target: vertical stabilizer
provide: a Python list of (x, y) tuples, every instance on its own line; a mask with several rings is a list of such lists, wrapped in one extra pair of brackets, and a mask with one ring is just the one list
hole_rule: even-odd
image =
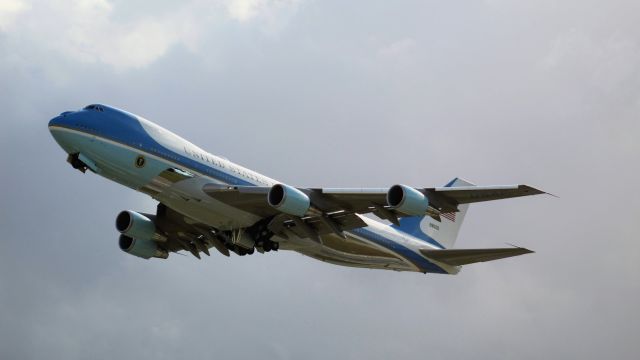
[[(399, 230), (426, 241), (436, 246), (444, 248), (453, 248), (469, 205), (464, 204), (458, 206), (458, 212), (441, 214), (441, 220), (438, 221), (429, 216), (400, 218), (400, 226), (394, 226)], [(445, 185), (445, 187), (473, 186), (474, 184), (459, 178), (455, 178)]]

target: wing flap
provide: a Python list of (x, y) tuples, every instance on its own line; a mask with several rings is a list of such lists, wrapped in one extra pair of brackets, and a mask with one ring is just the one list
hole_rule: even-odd
[(533, 253), (531, 250), (519, 247), (513, 248), (500, 248), (478, 249), (443, 249), (439, 250), (429, 249), (421, 249), (420, 252), (428, 258), (448, 265), (458, 266), (481, 262), (491, 261), (510, 257)]
[(368, 213), (372, 211), (375, 206), (386, 206), (386, 194), (388, 189), (384, 188), (311, 188), (309, 195), (311, 200), (325, 211), (329, 212), (333, 211), (346, 210), (359, 213)]
[(216, 184), (205, 184), (202, 190), (211, 197), (221, 202), (234, 207), (262, 217), (274, 216), (280, 214), (277, 210), (267, 204), (267, 194), (270, 188), (266, 187), (250, 186), (236, 186)]
[(318, 216), (308, 217), (300, 219), (304, 224), (296, 223), (291, 216), (282, 223), (287, 229), (293, 232), (298, 236), (302, 238), (310, 237), (306, 230), (305, 232), (304, 226), (309, 226), (315, 235), (319, 236), (333, 233), (342, 236), (341, 232), (353, 229), (368, 226), (356, 213), (345, 213), (333, 215), (329, 218), (333, 223), (332, 225)]

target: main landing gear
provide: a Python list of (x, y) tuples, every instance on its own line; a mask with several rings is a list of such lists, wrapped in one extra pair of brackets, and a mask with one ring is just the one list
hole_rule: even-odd
[(279, 243), (271, 240), (274, 234), (268, 229), (268, 225), (272, 218), (266, 218), (245, 229), (235, 229), (231, 231), (225, 232), (224, 239), (225, 246), (230, 250), (241, 256), (253, 254), (256, 250), (262, 253), (273, 251), (278, 251), (279, 247)]
[(266, 240), (260, 243), (256, 243), (256, 246), (261, 248), (264, 251), (262, 252), (278, 251), (279, 247), (279, 243), (270, 240)]
[(254, 254), (256, 250), (259, 252), (264, 253), (272, 251), (278, 251), (279, 247), (279, 243), (269, 240), (265, 240), (261, 242), (256, 242), (254, 247), (247, 248), (243, 246), (235, 244), (231, 241), (223, 243), (226, 248), (240, 256), (250, 255)]

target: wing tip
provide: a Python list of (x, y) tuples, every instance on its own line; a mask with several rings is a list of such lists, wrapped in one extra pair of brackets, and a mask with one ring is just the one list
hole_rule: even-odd
[(554, 194), (540, 189), (529, 185), (519, 185), (522, 187), (526, 189), (528, 190), (526, 191), (531, 191), (532, 193), (527, 195), (537, 195), (542, 194), (549, 195), (556, 198), (558, 198), (560, 197)]
[(536, 252), (530, 249), (519, 246), (509, 243), (505, 243), (505, 244), (517, 249), (519, 249), (523, 252), (519, 255), (521, 255), (527, 254), (534, 253)]

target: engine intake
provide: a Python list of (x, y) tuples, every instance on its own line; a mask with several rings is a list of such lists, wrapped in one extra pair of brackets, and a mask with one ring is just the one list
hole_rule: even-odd
[(301, 191), (293, 187), (282, 184), (276, 184), (269, 190), (268, 197), (268, 201), (269, 205), (281, 212), (291, 215), (303, 217), (309, 209), (311, 203), (309, 197)]
[(158, 241), (166, 241), (166, 237), (158, 233), (154, 221), (147, 216), (133, 211), (126, 210), (119, 213), (115, 221), (116, 228), (119, 232), (132, 238), (141, 239), (146, 239)]
[(168, 252), (165, 250), (158, 247), (157, 243), (152, 240), (144, 239), (139, 239), (133, 238), (123, 234), (121, 234), (119, 238), (119, 245), (120, 249), (127, 253), (141, 258), (148, 259), (153, 257), (166, 259), (168, 256)]
[(387, 193), (387, 202), (390, 207), (397, 211), (410, 216), (420, 216), (425, 215), (429, 205), (428, 199), (424, 194), (413, 188), (402, 184), (397, 184), (390, 188)]

